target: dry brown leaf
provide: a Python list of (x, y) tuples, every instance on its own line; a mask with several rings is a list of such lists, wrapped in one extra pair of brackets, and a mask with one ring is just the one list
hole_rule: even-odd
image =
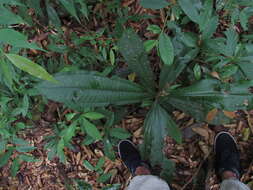
[(223, 113), (228, 117), (232, 119), (234, 119), (236, 116), (235, 112), (232, 112), (224, 110)]
[(219, 74), (218, 73), (214, 71), (215, 72), (211, 72), (211, 77), (212, 75), (215, 79), (216, 78), (220, 80)]
[(207, 114), (206, 119), (207, 122), (210, 122), (214, 119), (218, 112), (218, 109), (215, 108), (213, 109)]
[(193, 127), (192, 130), (196, 133), (205, 138), (205, 140), (208, 140), (209, 138), (209, 133), (207, 129), (202, 127)]

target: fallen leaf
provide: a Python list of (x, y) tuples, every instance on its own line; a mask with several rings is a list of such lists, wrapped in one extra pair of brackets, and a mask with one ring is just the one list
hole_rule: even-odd
[(224, 110), (223, 112), (224, 114), (225, 115), (230, 118), (233, 119), (237, 116), (236, 115), (235, 112), (232, 112)]
[(213, 109), (209, 112), (208, 113), (206, 117), (206, 121), (209, 122), (210, 122), (214, 119), (218, 112), (218, 109), (215, 108)]

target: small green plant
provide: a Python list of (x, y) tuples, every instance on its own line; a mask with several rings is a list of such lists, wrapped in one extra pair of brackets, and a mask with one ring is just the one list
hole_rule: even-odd
[[(207, 76), (203, 79), (187, 87), (179, 87), (179, 84), (175, 85), (174, 82), (187, 66), (187, 64), (197, 56), (198, 48), (192, 48), (188, 51), (184, 49), (181, 53), (176, 53), (175, 57), (171, 52), (168, 57), (161, 57), (163, 61), (169, 59), (167, 63), (162, 66), (159, 83), (155, 83), (155, 78), (151, 70), (146, 52), (140, 38), (131, 30), (127, 30), (123, 34), (118, 44), (119, 50), (128, 64), (129, 68), (139, 76), (139, 84), (114, 76), (110, 78), (104, 76), (100, 73), (91, 71), (83, 71), (67, 73), (59, 73), (54, 76), (60, 84), (55, 84), (44, 82), (38, 85), (38, 89), (46, 96), (50, 99), (61, 102), (74, 109), (81, 111), (88, 107), (94, 108), (99, 107), (105, 107), (111, 105), (124, 105), (136, 103), (141, 103), (152, 107), (146, 117), (144, 124), (144, 135), (143, 154), (145, 158), (150, 158), (152, 164), (159, 164), (167, 160), (162, 154), (163, 140), (166, 135), (172, 136), (178, 143), (182, 143), (182, 136), (179, 129), (169, 113), (175, 108), (179, 109), (188, 113), (198, 120), (205, 121), (208, 113), (215, 108), (222, 110), (234, 110), (247, 108), (245, 101), (252, 102), (252, 94), (249, 89), (253, 83), (252, 81), (246, 81), (235, 83), (226, 83)], [(167, 50), (161, 50), (161, 48), (172, 48), (172, 45), (159, 46), (160, 52)]]

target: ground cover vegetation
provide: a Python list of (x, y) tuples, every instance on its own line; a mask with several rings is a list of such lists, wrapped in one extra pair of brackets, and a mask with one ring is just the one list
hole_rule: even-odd
[[(144, 120), (142, 128), (140, 149), (144, 159), (150, 162), (152, 166), (160, 167), (160, 176), (168, 180), (172, 177), (176, 164), (164, 154), (165, 139), (168, 135), (178, 144), (182, 144), (184, 140), (181, 126), (176, 122), (175, 111), (179, 111), (193, 118), (195, 122), (204, 122), (211, 125), (222, 125), (230, 123), (235, 117), (235, 111), (241, 110), (248, 111), (253, 108), (253, 57), (252, 30), (253, 2), (249, 0), (233, 0), (229, 1), (217, 0), (176, 0), (143, 0), (139, 1), (101, 0), (96, 1), (84, 0), (47, 0), (43, 1), (25, 0), (0, 0), (0, 124), (0, 167), (9, 167), (9, 175), (15, 178), (22, 168), (22, 164), (28, 162), (34, 163), (42, 161), (31, 153), (38, 149), (25, 139), (26, 131), (35, 128), (47, 109), (56, 113), (46, 115), (53, 133), (43, 138), (43, 148), (49, 160), (58, 159), (63, 165), (69, 162), (67, 152), (75, 151), (75, 137), (82, 140), (77, 142), (79, 146), (94, 146), (98, 144), (103, 154), (95, 164), (86, 159), (82, 163), (83, 167), (96, 174), (96, 181), (105, 189), (118, 189), (123, 188), (121, 184), (106, 185), (115, 174), (104, 170), (107, 160), (116, 161), (115, 148), (120, 139), (130, 138), (133, 134), (123, 127), (119, 127), (120, 122), (130, 115), (134, 116), (141, 113)], [(65, 180), (64, 189), (92, 189), (92, 183), (76, 178)], [(244, 135), (249, 137), (253, 129), (249, 128)]]

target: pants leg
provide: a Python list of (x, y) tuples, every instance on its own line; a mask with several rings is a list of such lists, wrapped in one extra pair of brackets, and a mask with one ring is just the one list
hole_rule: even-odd
[(222, 184), (221, 185), (220, 190), (250, 190), (250, 188), (248, 186), (236, 179), (226, 179), (228, 180), (223, 180)]
[(170, 190), (169, 186), (168, 185), (165, 181), (161, 179), (156, 176), (150, 175), (142, 175), (140, 176), (135, 176), (131, 181), (128, 187), (127, 186), (127, 190)]

